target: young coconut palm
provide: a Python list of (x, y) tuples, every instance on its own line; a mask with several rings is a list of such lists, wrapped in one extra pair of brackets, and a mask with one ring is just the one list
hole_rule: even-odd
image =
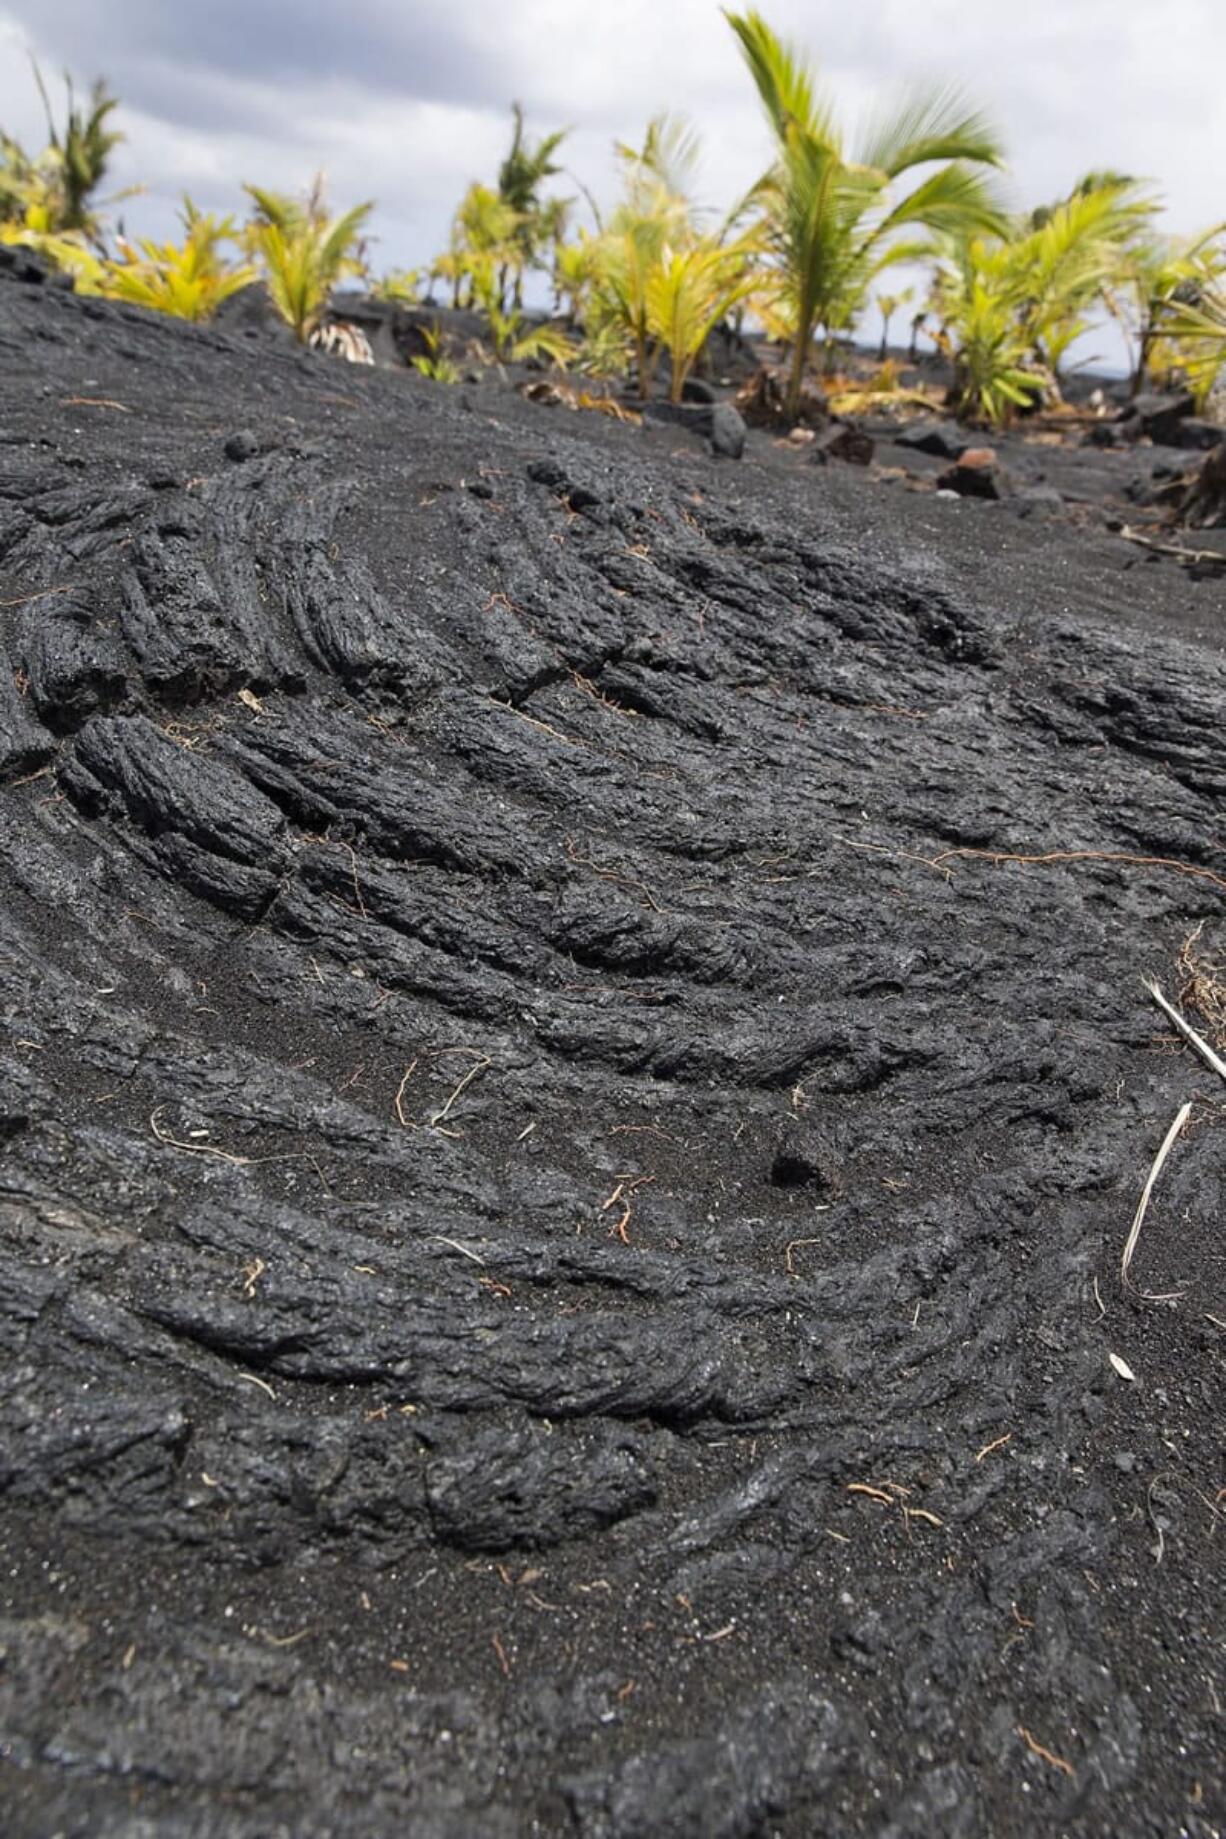
[(596, 268), (586, 320), (589, 344), (595, 339), (632, 354), (641, 398), (650, 396), (660, 350), (668, 348), (672, 363), (671, 387), (676, 399), (707, 335), (727, 310), (749, 295), (750, 239), (728, 244), (720, 236), (700, 234), (690, 194), (699, 148), (697, 137), (683, 118), (664, 114), (651, 120), (641, 147), (614, 143), (622, 170), (623, 196), (592, 250)]
[(670, 400), (676, 404), (682, 400), (684, 385), (710, 333), (737, 303), (751, 296), (758, 283), (752, 268), (754, 251), (748, 243), (723, 245), (711, 239), (704, 239), (685, 249), (675, 250), (665, 244), (646, 277), (644, 299), (647, 334), (668, 351), (670, 360)]
[(501, 362), (525, 362), (531, 360), (546, 360), (563, 369), (574, 355), (574, 348), (562, 327), (556, 323), (532, 327), (526, 326), (524, 312), (517, 305), (504, 306), (501, 281), (496, 277), (493, 260), (486, 256), (475, 258), (472, 274), (474, 297), (487, 318), (495, 358)]
[(514, 306), (522, 307), (522, 279), (524, 270), (538, 261), (543, 248), (560, 240), (568, 201), (555, 199), (546, 201), (540, 196), (543, 183), (563, 170), (552, 160), (568, 131), (554, 131), (533, 146), (524, 135), (524, 111), (519, 103), (513, 103), (514, 132), (511, 147), (499, 170), (497, 195), (513, 216), (511, 236), (519, 258), (500, 278), (505, 292), (506, 279), (511, 278)]
[(1001, 236), (941, 236), (934, 239), (933, 251), (938, 257), (934, 297), (943, 325), (936, 342), (947, 346), (954, 362), (958, 410), (999, 425), (1019, 409), (1059, 398), (1059, 370), (1071, 344), (1089, 327), (1088, 312), (1105, 296), (1130, 240), (1154, 207), (1135, 182), (1109, 173), (1089, 176), (1065, 198), (1015, 221)]
[(1088, 327), (1086, 312), (1102, 298), (1130, 242), (1157, 207), (1135, 181), (1113, 174), (1090, 174), (1063, 200), (1035, 211), (1028, 220), (1017, 226), (1009, 242), (1009, 259), (1020, 322), (1038, 360), (1056, 376), (1069, 347)]
[(882, 321), (882, 331), (879, 349), (879, 361), (884, 364), (887, 360), (889, 348), (888, 341), (890, 323), (899, 308), (909, 303), (913, 297), (913, 289), (908, 288), (897, 294), (877, 293), (876, 302)]
[(1157, 236), (1137, 237), (1125, 251), (1114, 284), (1106, 292), (1106, 302), (1126, 334), (1136, 342), (1131, 388), (1133, 395), (1144, 386), (1147, 376), (1161, 376), (1165, 370), (1178, 367), (1178, 340), (1204, 336), (1203, 326), (1194, 334), (1192, 327), (1206, 300), (1211, 326), (1216, 302), (1226, 296), (1226, 224), (1219, 224), (1187, 240)]
[[(777, 146), (777, 162), (756, 189), (778, 270), (794, 310), (795, 337), (786, 408), (794, 415), (800, 403), (805, 365), (817, 326), (830, 335), (851, 325), (875, 276), (911, 252), (903, 236), (921, 229), (960, 232), (999, 228), (1000, 218), (984, 178), (974, 167), (1000, 164), (1002, 147), (986, 120), (951, 89), (917, 95), (879, 123), (853, 158), (845, 154), (843, 137), (804, 60), (776, 36), (757, 11), (726, 14), (758, 90)], [(895, 182), (922, 166), (936, 168), (892, 203)]]
[(307, 343), (321, 319), (335, 285), (346, 276), (363, 272), (358, 252), (363, 225), (374, 205), (369, 201), (332, 220), (328, 214), (319, 177), (304, 203), (251, 185), (244, 187), (256, 205), (256, 214), (247, 227), (244, 240), (261, 265), (274, 303), (301, 343)]
[(524, 259), (518, 236), (521, 225), (519, 213), (496, 191), (475, 181), (462, 197), (452, 224), (449, 252), (435, 262), (433, 272), (453, 284), (453, 305), (459, 306), (464, 286), (467, 282), (467, 302), (471, 305), (475, 296), (475, 283), (478, 272), (496, 272), (498, 304), (504, 303), (508, 274), (519, 277)]
[(68, 113), (62, 137), (57, 131), (36, 65), (35, 72), (47, 111), (52, 148), (59, 157), (62, 185), (62, 207), (58, 229), (96, 237), (99, 229), (89, 201), (104, 178), (112, 151), (125, 138), (122, 132), (108, 127), (108, 118), (119, 105), (117, 98), (109, 94), (102, 79), (92, 85), (88, 110), (77, 107), (71, 80), (67, 80)]
[(939, 296), (944, 322), (941, 340), (953, 357), (956, 407), (960, 416), (985, 419), (993, 426), (1003, 425), (1018, 409), (1033, 406), (1043, 385), (1032, 366), (1032, 347), (1019, 325), (1005, 257), (975, 240), (966, 246), (966, 269), (956, 296), (948, 291)]
[(185, 231), (184, 242), (159, 244), (144, 238), (134, 244), (120, 242), (120, 260), (106, 263), (101, 289), (109, 296), (187, 320), (200, 321), (210, 318), (223, 301), (257, 278), (255, 267), (226, 261), (220, 252), (222, 243), (238, 241), (232, 217), (220, 219), (197, 210), (190, 198), (185, 198), (182, 219)]

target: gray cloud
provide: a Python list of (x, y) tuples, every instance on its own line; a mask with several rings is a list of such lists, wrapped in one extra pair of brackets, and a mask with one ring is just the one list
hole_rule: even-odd
[[(14, 0), (5, 10), (35, 38), (78, 67), (106, 71), (117, 83), (123, 74), (132, 103), (147, 108), (191, 106), (193, 81), (204, 75), (247, 81), (262, 74), (289, 88), (341, 77), (351, 84), (385, 94), (448, 102), (499, 101), (503, 95), (502, 74), (488, 31), (480, 31), (482, 8), (409, 7), (391, 0), (364, 0), (364, 4), (337, 4), (335, 0), (215, 0), (205, 5), (182, 5), (173, 0), (124, 0), (122, 5), (98, 5), (96, 0)], [(173, 95), (176, 75), (184, 93)]]
[[(611, 190), (610, 139), (634, 137), (656, 109), (684, 108), (705, 136), (704, 185), (712, 203), (726, 203), (757, 176), (767, 153), (754, 98), (715, 0), (608, 0), (582, 7), (559, 0), (218, 0), (212, 7), (173, 0), (0, 0), (0, 95), (0, 122), (30, 140), (41, 134), (40, 108), (19, 47), (36, 49), (49, 74), (68, 65), (81, 81), (103, 72), (123, 100), (128, 142), (116, 162), (117, 181), (144, 180), (148, 193), (127, 208), (131, 227), (163, 234), (185, 187), (207, 206), (237, 208), (243, 178), (294, 188), (324, 165), (337, 203), (375, 196), (381, 259), (421, 263), (440, 247), (454, 203), (472, 177), (492, 177), (507, 140), (511, 98), (523, 100), (538, 130), (570, 124), (569, 161), (600, 196)], [(909, 79), (959, 78), (999, 121), (1012, 151), (1012, 192), (1019, 203), (1052, 197), (1089, 167), (1107, 164), (1158, 179), (1169, 200), (1171, 227), (1192, 230), (1226, 215), (1226, 117), (1217, 95), (1226, 57), (1226, 8), (1217, 0), (1182, 0), (1177, 10), (1138, 0), (1027, 0), (1026, 6), (968, 8), (963, 0), (880, 0), (834, 11), (805, 0), (763, 0), (771, 20), (813, 49), (849, 123)]]

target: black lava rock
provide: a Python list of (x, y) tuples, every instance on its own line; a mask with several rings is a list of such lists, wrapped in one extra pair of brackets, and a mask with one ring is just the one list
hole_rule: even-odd
[(247, 430), (239, 430), (229, 436), (225, 443), (224, 449), (226, 457), (236, 463), (244, 462), (256, 456), (259, 451), (259, 443), (254, 434)]
[(1226, 442), (1226, 429), (1217, 424), (1195, 416), (1191, 416), (1176, 422), (1170, 444), (1180, 448), (1197, 451), (1207, 451)]
[[(1109, 1292), (1123, 1205), (1192, 1078), (1187, 1055), (1158, 1055), (1137, 966), (1177, 980), (1181, 941), (1211, 957), (1226, 769), (1226, 663), (1211, 631), (1216, 593), (1161, 556), (1120, 586), (1111, 544), (870, 488), (853, 470), (714, 463), (591, 413), (543, 418), (494, 377), (469, 396), (375, 372), (337, 414), (335, 366), (275, 345), (34, 286), (1, 286), (0, 630), (0, 1702), (7, 1832), (294, 1839), (743, 1839), (771, 1833), (957, 1839), (1009, 1832), (1210, 1836), (1220, 1745), (1209, 1698), (1220, 1560), (1200, 1500), (1220, 1449), (1215, 1315), (1226, 1131), (1203, 1128), (1172, 1155), (1136, 1255), (1145, 1291), (1197, 1290), (1160, 1317)], [(1052, 450), (1051, 479), (1101, 503), (1148, 460)], [(1226, 501), (1226, 446), (1196, 457), (1199, 513)], [(230, 465), (224, 437), (252, 428), (260, 459)]]
[(719, 397), (715, 387), (702, 378), (691, 376), (685, 380), (682, 391), (682, 402), (707, 404), (712, 405), (718, 402)]
[(1180, 424), (1195, 413), (1195, 401), (1189, 392), (1146, 392), (1135, 396), (1118, 415), (1117, 422), (1126, 440), (1145, 438), (1162, 445), (1180, 445)]
[(1009, 474), (996, 458), (995, 451), (990, 448), (973, 448), (966, 451), (957, 462), (939, 475), (936, 483), (939, 490), (951, 491), (961, 496), (998, 502), (1010, 495), (1012, 484)]
[(896, 445), (924, 453), (956, 461), (972, 444), (971, 438), (952, 420), (923, 419), (903, 429), (894, 437)]
[(872, 437), (862, 429), (850, 423), (833, 422), (818, 434), (810, 449), (812, 463), (824, 464), (831, 460), (837, 460), (851, 465), (866, 466), (871, 463), (875, 451)]
[(743, 455), (746, 438), (746, 425), (740, 413), (732, 404), (718, 403), (711, 412), (710, 425), (710, 443), (715, 454), (732, 459), (740, 459)]
[(1019, 517), (1047, 518), (1060, 515), (1066, 506), (1063, 496), (1055, 487), (1045, 484), (1021, 487), (1011, 498), (1012, 507)]

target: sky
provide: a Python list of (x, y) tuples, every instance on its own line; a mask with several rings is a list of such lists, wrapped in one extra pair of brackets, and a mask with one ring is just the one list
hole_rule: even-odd
[[(204, 209), (241, 210), (241, 181), (298, 191), (322, 168), (337, 208), (373, 198), (376, 268), (424, 266), (445, 244), (453, 208), (471, 179), (493, 180), (509, 140), (511, 99), (524, 104), (532, 134), (566, 126), (565, 163), (603, 203), (614, 191), (612, 139), (638, 140), (649, 117), (662, 109), (683, 110), (703, 136), (702, 200), (721, 208), (743, 193), (767, 165), (768, 145), (755, 96), (730, 31), (713, 0), (268, 0), (0, 0), (0, 126), (29, 146), (42, 147), (46, 130), (27, 55), (36, 55), (49, 82), (68, 69), (82, 87), (101, 74), (121, 99), (126, 141), (113, 162), (115, 185), (144, 184), (145, 193), (121, 206), (129, 233), (172, 235), (184, 190)], [(1172, 231), (1195, 232), (1226, 216), (1226, 114), (1220, 92), (1226, 64), (1226, 0), (1023, 0), (764, 0), (761, 9), (777, 30), (810, 50), (848, 128), (912, 82), (959, 80), (1000, 127), (1010, 154), (1009, 195), (1021, 207), (1057, 197), (1088, 169), (1106, 166), (1157, 181)], [(575, 182), (563, 176), (556, 189), (578, 198)]]

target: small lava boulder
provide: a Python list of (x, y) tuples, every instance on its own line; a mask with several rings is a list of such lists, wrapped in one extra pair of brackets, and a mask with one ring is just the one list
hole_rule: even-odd
[(746, 436), (746, 423), (738, 410), (731, 403), (719, 403), (711, 410), (710, 427), (710, 442), (714, 454), (733, 459), (740, 459), (744, 451)]
[(1176, 424), (1174, 445), (1180, 448), (1197, 451), (1206, 451), (1226, 442), (1226, 429), (1208, 420), (1198, 417), (1187, 417)]
[(850, 423), (833, 422), (818, 435), (812, 445), (811, 458), (815, 464), (824, 464), (833, 459), (854, 465), (867, 466), (873, 460), (874, 442), (864, 430)]
[(259, 450), (259, 444), (254, 434), (248, 430), (238, 430), (231, 434), (225, 442), (224, 451), (227, 458), (237, 464), (255, 457)]
[(924, 418), (901, 430), (895, 437), (895, 444), (901, 447), (955, 461), (971, 446), (970, 439), (954, 421)]
[(1134, 440), (1145, 438), (1162, 445), (1181, 445), (1180, 424), (1194, 415), (1195, 405), (1192, 395), (1187, 392), (1148, 392), (1135, 396), (1116, 419), (1125, 439)]
[(692, 376), (685, 379), (682, 391), (682, 402), (695, 403), (714, 404), (719, 400), (716, 388), (704, 379)]
[(1009, 496), (1011, 488), (1007, 472), (999, 462), (993, 448), (968, 448), (954, 464), (939, 475), (937, 485), (939, 490), (951, 491), (960, 496), (999, 501)]
[(1019, 517), (1045, 519), (1061, 515), (1064, 509), (1064, 500), (1061, 494), (1055, 487), (1044, 483), (1021, 488), (1011, 499), (1012, 506)]

